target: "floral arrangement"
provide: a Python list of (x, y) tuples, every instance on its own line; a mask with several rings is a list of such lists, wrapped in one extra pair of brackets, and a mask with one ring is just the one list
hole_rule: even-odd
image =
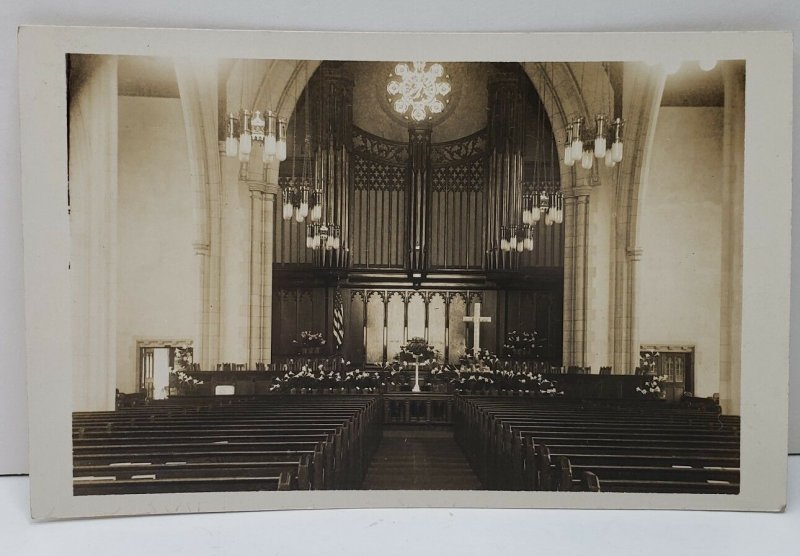
[(194, 378), (190, 376), (184, 372), (180, 370), (170, 370), (170, 379), (174, 378), (176, 384), (199, 385), (204, 384), (204, 381)]
[(300, 333), (300, 340), (293, 340), (293, 343), (302, 347), (320, 347), (326, 344), (326, 340), (325, 340), (322, 332), (313, 332), (305, 330)]
[(176, 347), (174, 350), (174, 359), (173, 366), (176, 371), (189, 371), (193, 366), (193, 351), (191, 347)]
[(544, 377), (541, 373), (537, 373), (511, 370), (498, 370), (482, 373), (462, 373), (455, 382), (457, 389), (469, 391), (484, 390), (502, 390), (515, 391), (543, 396), (555, 396), (564, 394), (563, 390), (559, 390), (555, 382)]
[(664, 375), (658, 376), (652, 375), (644, 382), (643, 386), (635, 388), (644, 398), (661, 399), (667, 394), (661, 387), (661, 383), (668, 381), (668, 376)]
[(394, 386), (403, 387), (411, 385), (411, 374), (402, 370), (398, 364), (390, 364), (385, 367), (384, 371), (388, 371), (387, 383)]
[(431, 365), (437, 361), (439, 357), (439, 353), (429, 344), (423, 338), (417, 337), (409, 339), (408, 343), (402, 346), (399, 352), (395, 355), (394, 360), (402, 364), (412, 364), (418, 361), (421, 366)]
[(660, 355), (660, 352), (653, 350), (642, 350), (640, 353), (640, 360), (639, 367), (642, 374), (654, 374)]
[(463, 355), (459, 358), (459, 362), (462, 367), (486, 370), (492, 370), (498, 368), (500, 360), (498, 356), (487, 349), (477, 348), (468, 348)]
[(446, 365), (442, 366), (438, 366), (430, 371), (431, 378), (440, 383), (453, 383), (461, 377), (462, 373), (459, 369), (452, 365)]
[(308, 390), (339, 390), (344, 388), (360, 392), (373, 392), (386, 385), (381, 380), (380, 373), (362, 371), (357, 369), (352, 371), (325, 371), (321, 364), (315, 369), (304, 364), (299, 371), (288, 371), (281, 377), (277, 377), (270, 389), (271, 392), (286, 392)]
[(503, 352), (506, 358), (529, 359), (541, 359), (542, 342), (537, 331), (530, 332), (524, 331), (520, 332), (513, 330), (507, 333), (503, 348)]
[(182, 370), (178, 369), (169, 370), (169, 386), (166, 387), (168, 394), (170, 389), (175, 389), (182, 393), (187, 393), (192, 391), (197, 386), (204, 384), (204, 381), (195, 378), (189, 375)]

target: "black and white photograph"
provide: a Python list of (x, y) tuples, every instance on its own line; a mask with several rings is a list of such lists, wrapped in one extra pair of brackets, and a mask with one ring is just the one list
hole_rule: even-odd
[(68, 265), (69, 376), (59, 396), (67, 398), (69, 427), (69, 466), (58, 466), (73, 500), (143, 499), (159, 494), (256, 493), (264, 504), (287, 491), (313, 496), (322, 491), (495, 493), (494, 505), (513, 493), (534, 506), (539, 495), (608, 501), (607, 495), (706, 495), (720, 506), (762, 486), (742, 472), (743, 429), (757, 430), (757, 417), (747, 411), (743, 373), (761, 373), (742, 362), (746, 199), (770, 194), (745, 188), (745, 122), (749, 122), (749, 62), (708, 48), (632, 59), (535, 56), (451, 58), (432, 48), (429, 57), (321, 57), (186, 55), (178, 49), (171, 55), (66, 51), (64, 61), (67, 182), (58, 190), (69, 232), (58, 243)]

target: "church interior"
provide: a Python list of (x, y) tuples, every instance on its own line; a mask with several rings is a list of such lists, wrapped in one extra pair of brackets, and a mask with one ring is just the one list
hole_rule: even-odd
[(290, 489), (454, 489), (738, 493), (745, 67), (742, 61), (624, 62), (389, 62), (243, 59), (207, 60), (129, 56), (71, 55), (68, 60), (69, 186), (71, 245), (74, 491), (76, 495)]

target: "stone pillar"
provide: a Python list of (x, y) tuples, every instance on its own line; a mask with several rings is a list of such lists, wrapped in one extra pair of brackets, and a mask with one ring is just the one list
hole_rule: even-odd
[(624, 66), (623, 83), (625, 93), (623, 97), (623, 117), (626, 122), (624, 134), (625, 154), (623, 160), (617, 167), (617, 174), (614, 204), (612, 247), (613, 251), (612, 291), (613, 297), (609, 345), (613, 357), (612, 366), (615, 374), (632, 373), (638, 364), (639, 355), (638, 335), (635, 329), (634, 303), (636, 271), (630, 267), (636, 265), (640, 251), (637, 246), (638, 216), (639, 208), (647, 184), (654, 132), (664, 86), (665, 76), (663, 71), (637, 62), (626, 62)]
[(274, 242), (276, 199), (280, 202), (281, 189), (278, 183), (279, 171), (278, 163), (265, 167), (265, 185), (262, 218), (263, 222), (262, 227), (263, 248), (262, 257), (262, 284), (260, 340), (261, 350), (261, 361), (266, 364), (271, 363), (272, 347), (272, 326)]
[(221, 310), (221, 170), (217, 132), (218, 128), (218, 87), (216, 67), (209, 68), (208, 63), (184, 59), (175, 59), (175, 68), (186, 132), (196, 226), (195, 254), (199, 257), (197, 266), (200, 284), (197, 315), (198, 328), (194, 349), (194, 361), (200, 364), (203, 370), (212, 369), (219, 360), (220, 342)]
[(642, 248), (636, 247), (627, 250), (627, 281), (630, 292), (628, 297), (629, 305), (628, 340), (629, 344), (626, 350), (628, 355), (627, 368), (635, 369), (639, 364), (640, 343), (639, 336), (637, 308), (639, 286), (638, 285), (637, 276), (639, 267), (638, 263), (641, 259), (642, 253)]
[(587, 291), (588, 267), (589, 194), (591, 190), (588, 186), (582, 185), (577, 187), (564, 190), (564, 223), (565, 245), (564, 274), (564, 319), (563, 362), (564, 366), (585, 366), (588, 331), (587, 314), (588, 298)]
[(70, 272), (72, 283), (73, 409), (77, 411), (106, 411), (114, 409), (116, 380), (116, 279), (118, 110), (117, 103), (117, 57), (81, 55), (73, 57), (70, 75), (69, 132), (69, 182), (71, 243)]
[(250, 182), (249, 186), (250, 198), (250, 241), (249, 318), (248, 349), (248, 369), (254, 369), (257, 363), (262, 362), (261, 328), (262, 323), (263, 293), (263, 259), (264, 249), (263, 232), (264, 220), (264, 191), (263, 184)]
[[(220, 353), (217, 363), (247, 364), (249, 360), (250, 318), (252, 220), (251, 215), (251, 183), (241, 172), (246, 165), (240, 163), (237, 159), (221, 156), (222, 175), (221, 238), (221, 259), (220, 278), (221, 282), (220, 329)], [(253, 148), (253, 159), (262, 155)], [(250, 166), (261, 166), (251, 161)]]
[(744, 94), (745, 70), (743, 62), (724, 62), (723, 75), (725, 97), (724, 104), (723, 137), (721, 252), (720, 347), (720, 402), (724, 412), (730, 414), (740, 414), (741, 390), (741, 329), (742, 307), (743, 221), (744, 180), (743, 176), (744, 148)]

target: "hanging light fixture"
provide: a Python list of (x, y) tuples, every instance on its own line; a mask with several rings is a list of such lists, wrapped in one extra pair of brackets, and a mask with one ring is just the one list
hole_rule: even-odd
[(595, 126), (593, 130), (587, 130), (582, 117), (575, 118), (567, 127), (567, 140), (563, 161), (566, 166), (573, 166), (575, 162), (580, 161), (582, 169), (590, 170), (593, 166), (593, 159), (604, 159), (606, 167), (612, 167), (623, 160), (623, 131), (624, 121), (618, 117), (607, 123), (607, 116), (598, 113), (595, 117)]
[(277, 117), (274, 111), (268, 110), (263, 111), (242, 109), (238, 117), (232, 113), (228, 114), (226, 129), (225, 154), (229, 157), (238, 157), (242, 161), (249, 161), (253, 143), (259, 143), (263, 145), (262, 152), (262, 160), (265, 164), (277, 160), (283, 163), (287, 158), (287, 149), (286, 138), (287, 120)]
[[(570, 167), (579, 161), (582, 169), (591, 170), (594, 165), (594, 159), (602, 159), (606, 167), (612, 168), (623, 159), (623, 130), (624, 122), (620, 117), (608, 118), (606, 114), (599, 113), (594, 116), (594, 125), (592, 129), (581, 115), (571, 120), (566, 127), (566, 140), (563, 161), (564, 165)], [(608, 105), (602, 80), (598, 80), (597, 102), (601, 105)], [(580, 82), (583, 90), (583, 74), (581, 74)]]
[[(278, 117), (276, 112), (270, 109), (260, 110), (240, 109), (238, 116), (234, 113), (228, 114), (226, 129), (225, 154), (229, 157), (237, 157), (244, 162), (249, 161), (253, 142), (260, 143), (262, 147), (262, 161), (267, 164), (276, 160), (283, 162), (287, 159), (286, 138), (287, 120)], [(246, 79), (243, 65), (242, 84), (242, 95), (241, 102), (243, 103)]]

